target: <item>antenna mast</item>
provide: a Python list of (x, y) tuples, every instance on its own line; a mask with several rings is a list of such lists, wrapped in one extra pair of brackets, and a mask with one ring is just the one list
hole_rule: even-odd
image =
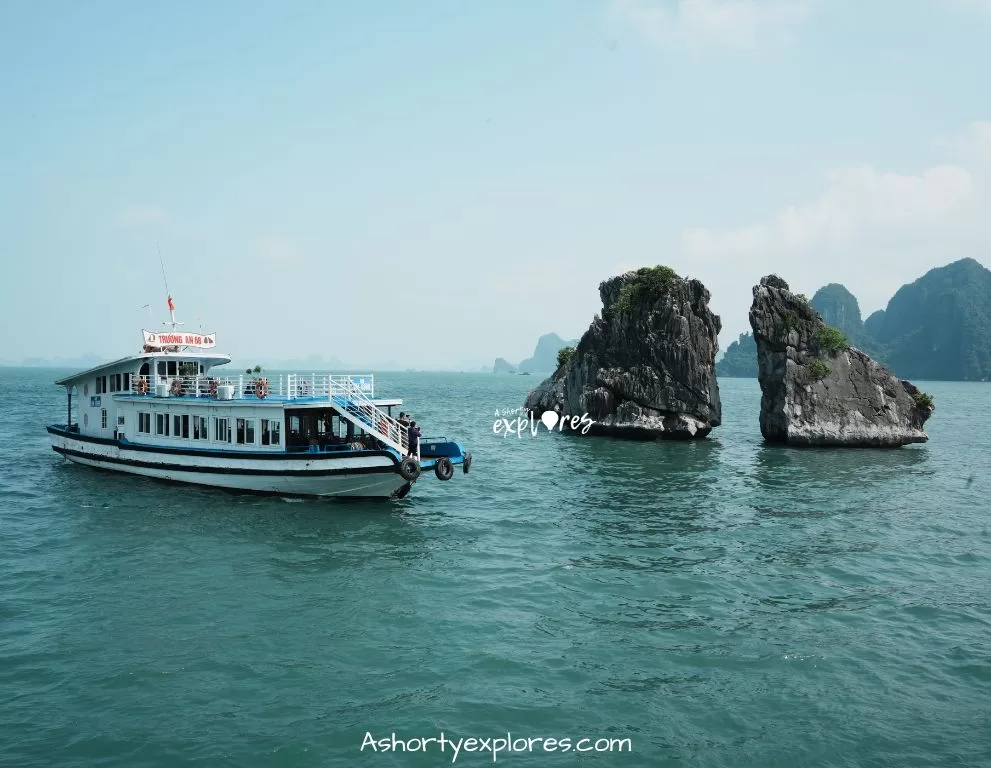
[(166, 289), (167, 299), (170, 315), (170, 321), (172, 326), (172, 330), (175, 331), (177, 325), (183, 324), (176, 321), (175, 316), (175, 310), (173, 300), (168, 285), (164, 261), (159, 243), (156, 242), (163, 276), (163, 281)]

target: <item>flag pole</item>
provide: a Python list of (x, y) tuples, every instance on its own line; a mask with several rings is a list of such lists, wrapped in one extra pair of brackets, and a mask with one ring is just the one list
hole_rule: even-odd
[(160, 246), (160, 243), (156, 242), (163, 276), (163, 280), (167, 295), (167, 299), (170, 315), (170, 321), (172, 326), (172, 330), (175, 331), (177, 324), (175, 317), (175, 309), (173, 299), (169, 290), (164, 262)]

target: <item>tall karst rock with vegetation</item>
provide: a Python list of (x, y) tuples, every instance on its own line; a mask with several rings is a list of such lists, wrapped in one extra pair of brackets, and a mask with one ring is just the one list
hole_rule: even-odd
[(763, 278), (753, 290), (754, 297), (749, 317), (758, 351), (758, 377), (762, 391), (760, 429), (766, 441), (802, 445), (894, 447), (928, 440), (923, 426), (933, 411), (932, 399), (908, 381), (900, 380), (861, 350), (852, 347), (844, 332), (825, 323), (822, 317), (804, 298), (791, 292), (786, 281), (774, 275)]
[(564, 416), (588, 415), (594, 422), (588, 433), (642, 439), (668, 438), (687, 439), (704, 437), (721, 422), (721, 407), (714, 363), (720, 319), (709, 310), (709, 292), (700, 281), (680, 278), (668, 267), (645, 268), (606, 280), (599, 287), (603, 308), (571, 354), (562, 355), (559, 369), (527, 397), (525, 405), (537, 417), (550, 409)]
[(965, 259), (934, 269), (912, 283), (902, 287), (889, 302), (886, 310), (871, 314), (866, 324), (871, 336), (886, 349), (885, 360), (899, 375), (921, 379), (970, 380), (991, 380), (991, 272), (974, 259)]
[(863, 333), (863, 324), (859, 304), (856, 298), (844, 285), (837, 283), (830, 283), (816, 291), (809, 303), (822, 317), (827, 324), (839, 329), (851, 339)]
[(716, 365), (717, 376), (731, 378), (757, 378), (757, 352), (752, 333), (745, 333), (740, 335), (737, 341), (732, 342), (726, 350), (722, 358)]

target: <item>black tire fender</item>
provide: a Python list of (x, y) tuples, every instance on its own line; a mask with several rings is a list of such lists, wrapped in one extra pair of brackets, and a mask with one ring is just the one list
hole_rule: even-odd
[(398, 467), (399, 474), (406, 480), (412, 482), (419, 476), (421, 469), (419, 463), (415, 458), (408, 456), (401, 461)]
[(470, 451), (465, 455), (462, 466), (464, 474), (467, 474), (470, 470), (471, 465), (472, 461), (472, 455)]
[(438, 459), (434, 469), (436, 475), (439, 480), (444, 481), (450, 480), (453, 476), (454, 472), (453, 464), (448, 457), (442, 457)]

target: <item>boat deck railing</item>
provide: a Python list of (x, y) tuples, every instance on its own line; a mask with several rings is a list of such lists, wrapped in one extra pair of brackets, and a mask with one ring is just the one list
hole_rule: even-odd
[(152, 397), (185, 397), (227, 400), (241, 400), (247, 398), (258, 400), (271, 399), (281, 401), (304, 400), (330, 400), (336, 396), (346, 396), (358, 393), (369, 399), (374, 398), (374, 374), (353, 375), (349, 374), (281, 374), (269, 377), (260, 373), (214, 377), (201, 375), (185, 376), (136, 375), (131, 377), (130, 387), (124, 394)]

